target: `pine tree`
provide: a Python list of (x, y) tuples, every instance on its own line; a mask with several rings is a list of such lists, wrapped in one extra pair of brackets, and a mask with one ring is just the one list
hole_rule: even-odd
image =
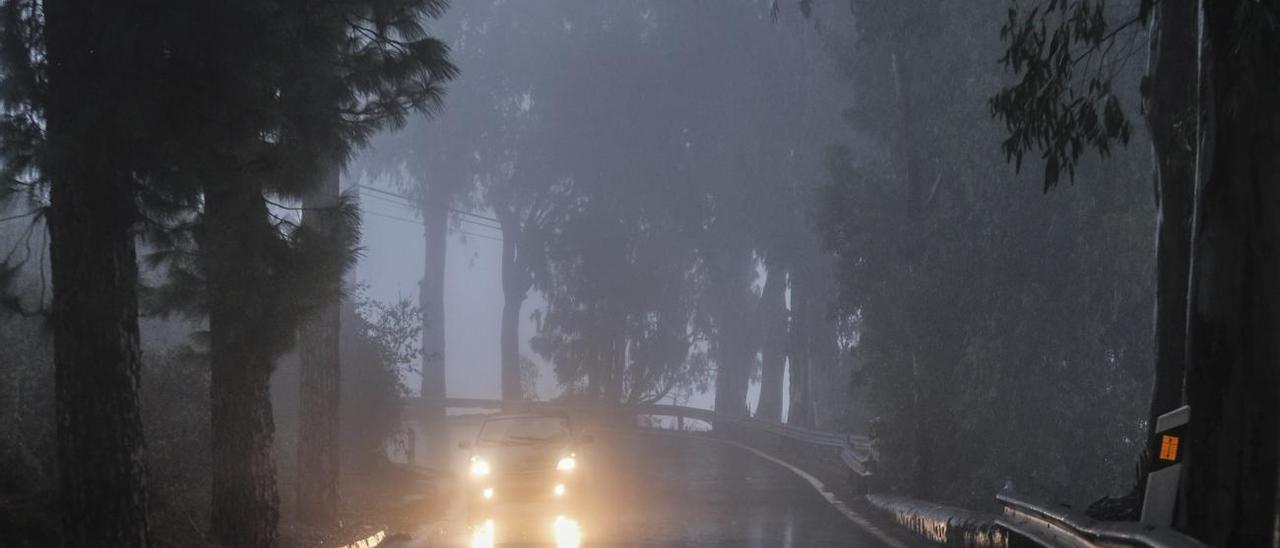
[[(438, 109), (443, 97), (442, 84), (457, 73), (448, 60), (446, 46), (426, 34), (423, 21), (440, 16), (446, 4), (440, 0), (390, 2), (353, 1), (319, 6), (304, 1), (286, 4), (297, 15), (283, 96), (287, 124), (285, 134), (317, 176), (303, 199), (303, 226), (325, 233), (340, 229), (339, 174), (353, 148), (363, 145), (373, 132), (386, 126), (399, 127), (410, 113)], [(326, 301), (302, 328), (299, 445), (298, 511), (301, 521), (327, 526), (338, 525), (338, 377), (339, 303), (336, 298)]]
[[(277, 543), (278, 499), (272, 443), (274, 429), (267, 385), (277, 357), (292, 347), (302, 323), (338, 301), (343, 271), (351, 264), (359, 223), (353, 204), (336, 196), (336, 173), (351, 150), (380, 128), (401, 124), (411, 112), (438, 107), (444, 82), (457, 71), (446, 62), (447, 47), (424, 34), (422, 19), (438, 15), (443, 6), (436, 1), (406, 2), (274, 3), (247, 1), (234, 3), (205, 2), (189, 5), (166, 28), (172, 37), (171, 58), (175, 59), (168, 82), (215, 82), (179, 90), (189, 105), (178, 117), (182, 130), (171, 176), (204, 198), (192, 214), (179, 215), (153, 232), (156, 264), (169, 267), (169, 284), (155, 293), (156, 306), (208, 317), (213, 435), (212, 525), (215, 538), (226, 544), (268, 546)], [(300, 505), (307, 517), (332, 524), (336, 517), (336, 356), (323, 355), (324, 364), (307, 381), (330, 390), (303, 400), (319, 405), (318, 420), (304, 428), (309, 453), (325, 465), (303, 481), (309, 499)], [(304, 213), (301, 226), (290, 215), (299, 209)]]
[[(59, 509), (64, 546), (149, 546), (144, 442), (139, 407), (140, 360), (137, 297), (138, 267), (135, 239), (144, 215), (145, 189), (156, 171), (156, 143), (165, 140), (166, 128), (153, 109), (158, 90), (150, 84), (163, 68), (162, 49), (147, 2), (8, 1), (0, 9), (3, 27), (0, 45), (4, 66), (0, 150), (4, 165), (0, 201), (25, 194), (28, 205), (38, 208), (34, 219), (47, 222), (53, 295), (48, 317), (54, 340), (56, 429)], [(18, 265), (5, 264), (6, 278)]]

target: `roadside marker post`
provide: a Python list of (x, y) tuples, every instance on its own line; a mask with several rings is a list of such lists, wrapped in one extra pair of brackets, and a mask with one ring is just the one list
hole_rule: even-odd
[(1155, 457), (1153, 467), (1147, 478), (1140, 521), (1144, 524), (1163, 527), (1172, 525), (1179, 483), (1183, 466), (1183, 457), (1186, 451), (1185, 429), (1190, 420), (1190, 406), (1184, 406), (1159, 416), (1156, 423), (1154, 447), (1150, 449)]

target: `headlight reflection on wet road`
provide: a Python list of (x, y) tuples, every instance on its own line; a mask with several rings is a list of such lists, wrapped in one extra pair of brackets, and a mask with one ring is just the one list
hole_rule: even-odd
[[(582, 541), (582, 531), (579, 522), (562, 515), (556, 517), (552, 523), (552, 530), (554, 542), (558, 548), (580, 548)], [(496, 546), (496, 522), (492, 519), (488, 519), (472, 530), (470, 548), (492, 548)]]
[(554, 522), (554, 536), (556, 544), (558, 548), (578, 548), (582, 540), (582, 534), (581, 529), (577, 521), (559, 515)]
[(472, 532), (471, 543), (472, 548), (493, 548), (495, 545), (495, 525), (494, 520), (490, 519), (484, 522)]

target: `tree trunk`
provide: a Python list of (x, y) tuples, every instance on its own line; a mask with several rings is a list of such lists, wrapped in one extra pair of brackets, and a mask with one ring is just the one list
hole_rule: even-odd
[(605, 382), (605, 368), (600, 364), (603, 360), (603, 352), (596, 352), (596, 363), (590, 364), (587, 373), (587, 385), (586, 392), (588, 400), (594, 402), (600, 402), (603, 398)]
[(776, 261), (766, 261), (767, 277), (757, 309), (762, 338), (762, 373), (760, 391), (755, 416), (757, 418), (777, 422), (782, 420), (783, 381), (786, 370), (786, 350), (787, 312), (785, 300), (787, 278), (785, 266)]
[[(339, 443), (340, 369), (339, 355), (340, 325), (340, 301), (335, 297), (332, 301), (321, 305), (315, 314), (305, 321), (299, 331), (299, 422), (297, 456), (297, 515), (300, 522), (327, 528), (338, 527), (339, 493)], [(322, 232), (333, 232), (338, 222), (340, 164), (331, 161), (324, 178), (316, 188), (304, 198), (303, 226)]]
[(502, 253), (502, 275), (504, 302), (502, 313), (500, 338), (501, 352), (501, 378), (502, 400), (519, 400), (524, 398), (520, 366), (519, 331), (519, 321), (522, 305), (526, 298), (529, 285), (522, 265), (519, 260), (517, 242), (520, 230), (518, 222), (505, 216), (502, 219), (503, 232)]
[(788, 370), (790, 394), (790, 404), (787, 419), (788, 424), (804, 427), (812, 427), (814, 423), (813, 398), (811, 383), (811, 363), (810, 338), (812, 325), (810, 319), (812, 306), (809, 289), (804, 272), (791, 277), (791, 321), (788, 333), (789, 365)]
[(426, 459), (429, 465), (439, 465), (448, 461), (447, 428), (444, 423), (445, 413), (442, 400), (447, 397), (445, 347), (444, 300), (445, 294), (444, 281), (447, 251), (448, 216), (449, 199), (441, 185), (428, 184), (423, 205), (425, 255), (423, 280), (420, 290), (420, 305), (423, 316), (422, 358), (420, 391), (422, 403), (423, 432), (428, 448)]
[[(922, 179), (920, 173), (923, 162), (920, 153), (922, 144), (916, 139), (911, 72), (905, 52), (910, 45), (904, 42), (910, 37), (903, 32), (892, 56), (892, 70), (895, 83), (898, 124), (896, 135), (895, 158), (901, 184), (907, 185), (902, 239), (900, 243), (904, 267), (901, 275), (909, 276), (913, 273), (915, 262), (924, 248), (923, 224), (924, 216)], [(911, 357), (912, 369), (910, 377), (913, 421), (912, 490), (916, 497), (927, 498), (932, 487), (932, 462), (928, 431), (929, 426), (930, 406), (938, 404), (932, 398), (929, 384), (933, 377), (914, 352)], [(907, 322), (913, 322), (913, 317), (908, 315)]]
[(136, 291), (138, 274), (133, 226), (138, 218), (130, 169), (119, 162), (131, 155), (120, 143), (122, 129), (112, 117), (119, 100), (128, 98), (130, 51), (135, 10), (93, 2), (46, 1), (45, 5), (49, 67), (48, 140), (54, 147), (47, 165), (50, 186), (48, 224), (53, 295), (51, 323), (54, 341), (56, 426), (58, 489), (63, 539), (66, 546), (149, 546), (144, 441), (139, 406), (140, 357)]
[(756, 265), (749, 248), (744, 242), (734, 241), (733, 234), (722, 234), (706, 249), (712, 318), (714, 326), (713, 353), (716, 366), (714, 407), (716, 412), (732, 416), (748, 416), (747, 397), (750, 376), (758, 347), (752, 317), (754, 296), (751, 287)]
[(519, 347), (519, 319), (524, 300), (524, 296), (505, 296), (501, 322), (501, 366), (502, 400), (516, 400), (525, 399), (521, 377)]
[(618, 309), (610, 317), (610, 324), (611, 328), (607, 339), (608, 341), (603, 362), (607, 370), (604, 400), (609, 404), (616, 404), (622, 401), (624, 390), (627, 336), (626, 329), (626, 313)]
[(748, 410), (746, 404), (750, 373), (754, 361), (755, 347), (751, 333), (750, 320), (740, 307), (728, 306), (733, 312), (726, 310), (719, 315), (720, 327), (717, 336), (717, 348), (715, 392), (714, 406), (716, 412), (732, 416), (748, 416)]
[(1158, 5), (1152, 39), (1147, 119), (1155, 160), (1155, 177), (1157, 208), (1156, 239), (1155, 361), (1153, 391), (1148, 420), (1148, 442), (1142, 458), (1136, 493), (1142, 493), (1146, 471), (1152, 469), (1155, 443), (1155, 423), (1158, 416), (1181, 406), (1185, 365), (1187, 296), (1190, 261), (1192, 208), (1194, 199), (1196, 117), (1196, 78), (1198, 47), (1198, 3), (1194, 0), (1164, 0)]
[(1215, 546), (1274, 546), (1278, 451), (1280, 384), (1280, 306), (1280, 168), (1280, 50), (1271, 31), (1255, 27), (1280, 15), (1275, 5), (1239, 0), (1204, 2), (1201, 111), (1203, 136), (1193, 231), (1193, 262), (1188, 320), (1186, 401), (1191, 407), (1191, 421), (1186, 432), (1185, 480), (1179, 501), (1179, 528)]
[(214, 539), (221, 543), (236, 546), (270, 547), (277, 544), (278, 500), (272, 443), (274, 428), (268, 382), (273, 368), (272, 326), (269, 253), (264, 236), (271, 231), (260, 188), (246, 180), (231, 180), (205, 191), (205, 241), (203, 247), (208, 282), (211, 379), (212, 467), (212, 495), (211, 514)]
[(438, 185), (429, 185), (423, 211), (425, 248), (425, 262), (424, 275), (420, 295), (420, 303), (424, 318), (421, 393), (425, 401), (446, 398), (445, 344), (444, 319), (444, 282), (447, 248), (448, 199), (439, 192)]

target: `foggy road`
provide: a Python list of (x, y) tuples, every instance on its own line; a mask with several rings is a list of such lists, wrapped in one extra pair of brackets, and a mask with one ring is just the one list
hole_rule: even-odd
[[(533, 503), (508, 504), (472, 517), (457, 495), (445, 522), (426, 525), (407, 546), (486, 546), (547, 545), (576, 546), (575, 537), (585, 546), (709, 546), (777, 548), (811, 546), (882, 546), (887, 545), (843, 516), (803, 479), (783, 467), (736, 447), (705, 439), (641, 432), (635, 434), (598, 432), (596, 442), (579, 451), (588, 489), (574, 502), (562, 508), (545, 508)], [(483, 522), (492, 518), (492, 530), (484, 530)]]

